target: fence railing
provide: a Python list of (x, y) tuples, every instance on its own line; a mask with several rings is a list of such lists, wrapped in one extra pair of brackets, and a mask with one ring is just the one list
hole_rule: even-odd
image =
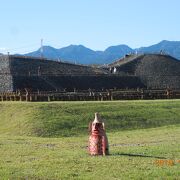
[(0, 93), (0, 101), (28, 101), (32, 102), (41, 101), (93, 101), (122, 100), (126, 100), (147, 99), (180, 99), (180, 89), (176, 90), (168, 90), (170, 89), (164, 90), (157, 90), (139, 89), (135, 90), (133, 89), (131, 90), (116, 90), (96, 91), (92, 90), (82, 91), (78, 91), (76, 90), (72, 92), (60, 91), (29, 92), (28, 91), (24, 92), (8, 92)]

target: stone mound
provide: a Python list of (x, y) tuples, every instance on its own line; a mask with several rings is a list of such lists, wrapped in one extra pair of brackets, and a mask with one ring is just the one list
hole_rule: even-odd
[(129, 55), (109, 65), (110, 68), (116, 67), (117, 73), (123, 75), (133, 75), (139, 77), (143, 83), (147, 88), (156, 89), (162, 89), (167, 88), (180, 89), (180, 61), (172, 57), (167, 55), (155, 54), (146, 54), (144, 55)]

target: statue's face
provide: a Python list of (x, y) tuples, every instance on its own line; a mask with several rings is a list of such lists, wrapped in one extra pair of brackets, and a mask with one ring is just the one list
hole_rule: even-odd
[(92, 126), (92, 131), (99, 131), (99, 130), (101, 127), (101, 123), (93, 123)]

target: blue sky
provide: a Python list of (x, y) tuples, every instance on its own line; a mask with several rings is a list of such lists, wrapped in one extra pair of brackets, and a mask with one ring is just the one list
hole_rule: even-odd
[(1, 21), (0, 38), (0, 52), (23, 53), (35, 50), (40, 47), (40, 39), (43, 38), (44, 44), (59, 48), (73, 44), (82, 44), (94, 50), (103, 50), (109, 46), (121, 44), (126, 44), (133, 48), (154, 44), (162, 40), (180, 40), (180, 0), (0, 0), (0, 17)]

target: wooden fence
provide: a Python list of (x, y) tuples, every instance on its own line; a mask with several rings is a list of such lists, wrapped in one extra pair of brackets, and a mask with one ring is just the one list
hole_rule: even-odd
[(142, 89), (138, 89), (136, 90), (116, 90), (98, 91), (100, 92), (90, 90), (88, 91), (81, 91), (67, 92), (63, 91), (55, 92), (54, 91), (48, 92), (20, 92), (22, 93), (10, 92), (0, 93), (0, 101), (28, 101), (32, 102), (41, 101), (97, 101), (118, 100), (126, 100), (147, 99), (180, 99), (180, 89), (178, 90), (152, 90)]

